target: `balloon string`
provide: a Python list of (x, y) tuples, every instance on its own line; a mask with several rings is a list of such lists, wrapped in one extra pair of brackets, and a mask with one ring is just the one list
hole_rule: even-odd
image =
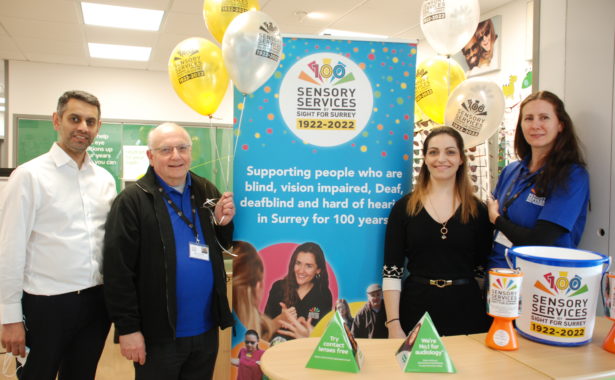
[(448, 74), (447, 93), (447, 99), (449, 95), (450, 97), (451, 89), (451, 60), (450, 55), (447, 55), (448, 67)]
[[(246, 99), (247, 97), (245, 93), (243, 96), (242, 106), (240, 114), (239, 122), (238, 123), (235, 141), (232, 157), (234, 162), (234, 159), (236, 155), (236, 153), (240, 136), (240, 133), (242, 124), (243, 114), (245, 109)], [(231, 157), (229, 154), (227, 162), (227, 173), (230, 173), (230, 161)], [(228, 176), (226, 186), (228, 190), (229, 185), (228, 182)]]
[(228, 175), (225, 175), (222, 164), (222, 159), (218, 148), (217, 137), (217, 128), (213, 129), (213, 121), (212, 123), (213, 116), (209, 114), (209, 124), (210, 130), (214, 131), (213, 143), (214, 149), (215, 159), (219, 164), (225, 184), (225, 191), (228, 190)]

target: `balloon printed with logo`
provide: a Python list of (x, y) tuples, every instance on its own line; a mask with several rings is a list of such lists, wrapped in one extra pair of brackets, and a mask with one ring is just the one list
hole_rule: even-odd
[(282, 56), (282, 38), (277, 24), (266, 13), (259, 11), (248, 11), (236, 17), (228, 27), (222, 42), (222, 54), (225, 65), (234, 84), (244, 95), (252, 93), (268, 80), (277, 68)]
[(258, 0), (205, 0), (203, 4), (203, 16), (208, 29), (214, 38), (220, 43), (222, 43), (223, 37), (227, 28), (234, 18), (243, 13), (252, 10), (259, 10), (260, 8)]
[(445, 118), (446, 125), (450, 126), (458, 131), (462, 136), (464, 140), (464, 144), (466, 148), (473, 147), (482, 143), (495, 133), (502, 122), (504, 114), (505, 104), (504, 95), (501, 88), (494, 82), (478, 78), (471, 78), (460, 84), (453, 92), (449, 98), (446, 109)]
[(199, 37), (194, 37), (181, 41), (172, 52), (168, 64), (168, 72), (174, 90), (183, 101), (193, 109), (202, 115), (211, 116), (218, 108), (228, 87), (229, 77), (224, 65), (220, 48), (210, 41)]
[(441, 125), (444, 121), (444, 113), (449, 95), (453, 90), (456, 87), (466, 79), (465, 73), (461, 67), (456, 61), (440, 56), (434, 56), (422, 62), (417, 66), (415, 86), (415, 99), (422, 112), (435, 122)]
[(440, 54), (449, 56), (457, 52), (470, 41), (477, 27), (480, 16), (480, 9), (478, 0), (424, 0), (421, 7), (420, 24), (423, 33), (429, 43), (436, 52)]

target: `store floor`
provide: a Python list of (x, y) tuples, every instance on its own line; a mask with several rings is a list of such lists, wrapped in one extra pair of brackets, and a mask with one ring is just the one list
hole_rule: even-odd
[[(113, 328), (112, 328), (106, 342), (105, 348), (99, 363), (95, 380), (127, 380), (134, 379), (134, 370), (132, 364), (127, 360), (121, 356), (119, 345), (113, 343)], [(15, 363), (12, 362), (6, 372), (9, 374), (14, 374), (15, 368)], [(0, 380), (13, 380), (17, 378), (14, 376), (8, 377), (0, 372)], [(2, 361), (4, 361), (4, 355), (2, 355)]]

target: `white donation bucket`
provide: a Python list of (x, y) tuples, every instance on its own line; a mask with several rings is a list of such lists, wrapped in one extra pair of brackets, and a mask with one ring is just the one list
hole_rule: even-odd
[(591, 342), (595, 320), (595, 312), (601, 289), (601, 278), (610, 265), (610, 258), (598, 253), (575, 249), (545, 246), (522, 246), (510, 248), (506, 253), (512, 257), (511, 269), (519, 268), (524, 274), (521, 296), (522, 307), (520, 316), (516, 321), (516, 327), (519, 333), (526, 338), (542, 343), (559, 346), (578, 346)]

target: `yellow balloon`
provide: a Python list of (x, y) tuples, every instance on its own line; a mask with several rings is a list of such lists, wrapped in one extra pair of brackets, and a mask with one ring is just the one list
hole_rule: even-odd
[(420, 108), (430, 119), (439, 124), (443, 124), (446, 105), (447, 105), (448, 97), (457, 86), (466, 79), (465, 73), (461, 67), (456, 61), (440, 56), (435, 56), (420, 63), (417, 67), (415, 89), (416, 103)]
[(216, 111), (223, 99), (229, 83), (229, 77), (223, 62), (221, 49), (212, 42), (203, 38), (193, 37), (180, 42), (171, 53), (168, 64), (168, 71), (171, 82), (175, 91), (182, 100), (193, 109), (203, 115), (210, 116)]
[(260, 9), (258, 0), (204, 0), (203, 7), (203, 16), (208, 29), (215, 39), (220, 43), (222, 42), (223, 36), (228, 26), (236, 16), (247, 11)]

